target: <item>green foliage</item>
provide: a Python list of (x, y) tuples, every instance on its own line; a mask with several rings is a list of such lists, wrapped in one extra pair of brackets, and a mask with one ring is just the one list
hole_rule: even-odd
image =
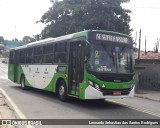
[(12, 48), (24, 45), (25, 44), (21, 41), (13, 40), (4, 40), (4, 44), (6, 48)]
[(37, 35), (33, 35), (33, 37), (35, 41), (39, 41), (40, 39), (40, 35), (36, 34)]
[(155, 46), (153, 49), (154, 53), (158, 53), (159, 51), (159, 47), (160, 39), (157, 39), (157, 43), (156, 41)]
[(30, 43), (36, 41), (35, 39), (29, 36), (24, 36), (23, 38), (23, 42), (27, 44), (28, 43)]
[(61, 36), (64, 35), (80, 31), (87, 30), (94, 30), (92, 29), (100, 30), (104, 30), (120, 32), (126, 34), (130, 34), (132, 30), (130, 28), (129, 24), (130, 20), (130, 16), (128, 14), (132, 12), (129, 10), (123, 9), (121, 6), (122, 3), (129, 2), (129, 0), (68, 0), (58, 1), (54, 0), (52, 1), (53, 5), (41, 18), (40, 22), (46, 24), (46, 27), (42, 30), (41, 34), (42, 38), (53, 37)]
[(4, 40), (3, 36), (0, 36), (0, 43), (3, 43), (4, 41)]

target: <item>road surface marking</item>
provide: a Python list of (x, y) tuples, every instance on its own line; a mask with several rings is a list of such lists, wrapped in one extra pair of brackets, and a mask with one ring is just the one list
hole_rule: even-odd
[[(0, 90), (2, 93), (7, 99), (12, 106), (13, 108), (16, 112), (20, 118), (21, 119), (28, 119), (26, 117), (18, 107), (14, 102), (2, 88), (0, 88)], [(30, 125), (27, 125), (24, 127), (29, 128), (34, 128), (34, 127)]]
[(7, 70), (4, 70), (4, 69), (0, 67), (0, 68), (2, 71), (7, 72)]
[(156, 113), (143, 108), (130, 106), (130, 105), (116, 101), (106, 99), (108, 100), (105, 101), (107, 101), (118, 104), (125, 106), (138, 111), (151, 115), (158, 117), (160, 117), (160, 113)]

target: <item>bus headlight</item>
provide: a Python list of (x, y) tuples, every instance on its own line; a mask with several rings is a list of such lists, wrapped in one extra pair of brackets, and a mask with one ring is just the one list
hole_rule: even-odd
[(88, 81), (89, 85), (90, 85), (95, 88), (95, 89), (100, 90), (99, 85), (91, 81)]
[(93, 82), (92, 81), (88, 81), (88, 83), (92, 86), (93, 86)]
[(100, 90), (99, 85), (95, 84), (95, 89)]

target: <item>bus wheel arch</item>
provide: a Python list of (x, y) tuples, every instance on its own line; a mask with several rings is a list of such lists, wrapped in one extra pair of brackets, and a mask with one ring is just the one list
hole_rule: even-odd
[(27, 88), (25, 84), (25, 75), (23, 74), (21, 74), (20, 80), (21, 88), (24, 90), (28, 89)]
[(67, 101), (68, 98), (67, 93), (67, 88), (65, 80), (63, 78), (59, 78), (57, 81), (56, 86), (56, 93), (57, 93), (60, 100), (63, 101)]
[(20, 85), (22, 83), (22, 79), (24, 76), (24, 74), (21, 74), (20, 81)]

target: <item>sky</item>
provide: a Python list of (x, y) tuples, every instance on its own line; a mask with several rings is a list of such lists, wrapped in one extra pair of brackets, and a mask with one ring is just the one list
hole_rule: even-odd
[[(131, 20), (130, 25), (134, 30), (132, 33), (132, 36), (135, 41), (136, 39), (137, 45), (138, 48), (139, 46), (139, 32), (141, 28), (141, 34), (142, 32), (141, 38), (142, 36), (141, 43), (141, 49), (144, 50), (145, 48), (145, 37), (146, 35), (147, 47), (147, 51), (152, 50), (153, 50), (154, 45), (157, 41), (157, 38), (160, 39), (160, 0), (130, 0), (130, 2), (126, 4), (123, 5), (123, 7), (131, 10), (133, 12), (129, 15), (131, 16)], [(137, 33), (137, 41), (136, 38), (136, 31)]]
[(35, 22), (39, 20), (40, 20), (41, 16), (47, 11), (48, 11), (52, 4), (51, 4), (50, 0), (0, 0), (0, 36), (3, 36), (5, 40), (6, 39), (12, 39), (16, 38), (21, 41), (24, 36), (31, 36), (36, 34), (40, 34), (41, 30), (43, 29), (45, 25), (40, 23), (36, 24)]
[[(6, 39), (12, 39), (16, 38), (20, 40), (25, 36), (31, 36), (36, 34), (40, 34), (45, 25), (40, 23), (36, 24), (35, 22), (38, 21), (45, 12), (48, 11), (52, 4), (49, 0), (0, 0), (0, 36), (3, 36), (5, 40)], [(131, 16), (131, 20), (130, 24), (131, 28), (133, 28), (132, 36), (135, 41), (136, 37), (136, 31), (137, 33), (137, 46), (138, 48), (139, 31), (141, 28), (142, 32), (142, 38), (141, 43), (142, 41), (141, 49), (144, 50), (145, 39), (145, 35), (147, 39), (147, 50), (153, 50), (154, 45), (158, 37), (160, 40), (160, 0), (130, 0), (130, 2), (122, 5), (123, 7), (131, 10), (133, 12), (129, 15)]]

